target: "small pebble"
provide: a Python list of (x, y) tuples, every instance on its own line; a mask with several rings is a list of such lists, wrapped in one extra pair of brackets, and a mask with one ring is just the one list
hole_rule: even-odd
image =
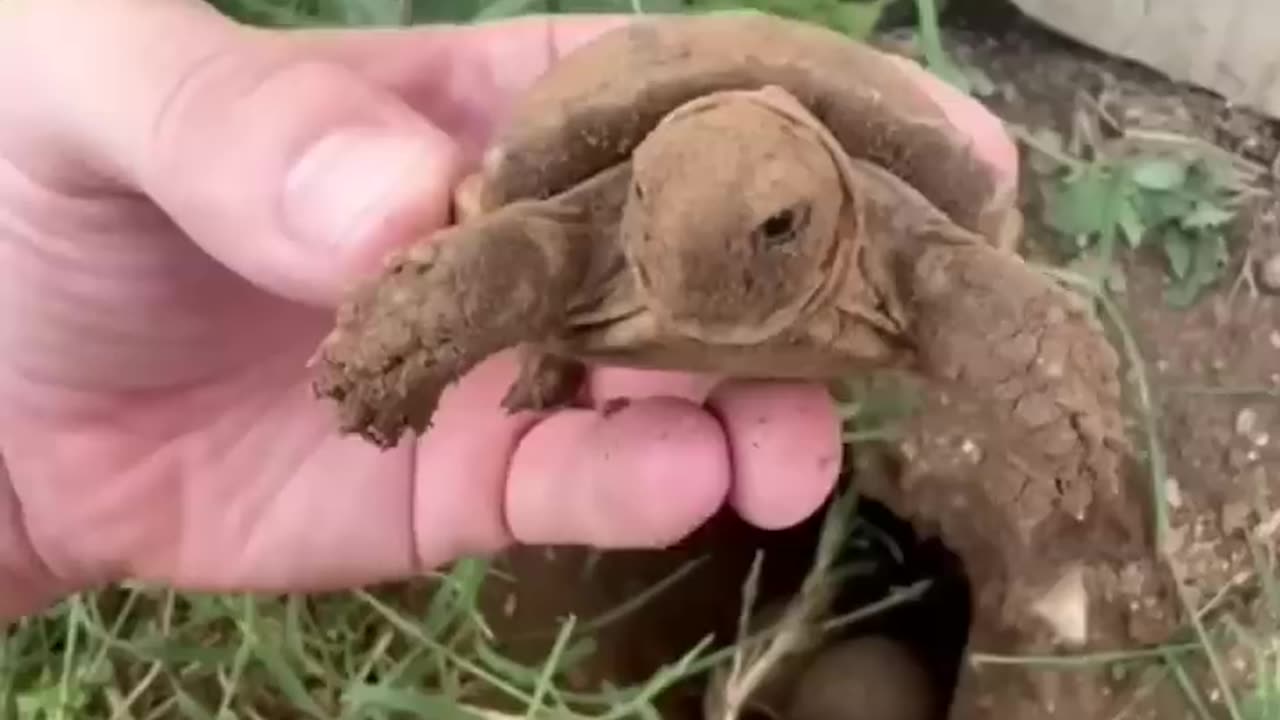
[(1166, 477), (1166, 500), (1172, 508), (1181, 508), (1183, 504), (1183, 498), (1180, 484), (1174, 476), (1171, 475)]
[(1256, 428), (1258, 418), (1256, 410), (1249, 408), (1243, 408), (1237, 415), (1235, 421), (1235, 430), (1237, 434), (1246, 437), (1251, 436)]
[(1258, 283), (1264, 289), (1270, 292), (1280, 292), (1280, 253), (1277, 253), (1261, 263), (1258, 273)]
[(1280, 330), (1272, 330), (1269, 335), (1269, 341), (1272, 347), (1276, 349), (1280, 349)]

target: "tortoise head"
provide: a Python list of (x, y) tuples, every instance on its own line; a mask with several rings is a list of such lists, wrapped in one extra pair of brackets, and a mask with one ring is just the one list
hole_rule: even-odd
[(734, 91), (701, 97), (669, 114), (633, 152), (631, 187), (622, 216), (621, 239), (645, 302), (666, 326), (707, 343), (740, 344), (759, 342), (791, 327), (828, 280), (837, 247), (838, 222), (845, 196), (840, 174), (827, 146), (815, 131), (775, 106), (774, 96)]

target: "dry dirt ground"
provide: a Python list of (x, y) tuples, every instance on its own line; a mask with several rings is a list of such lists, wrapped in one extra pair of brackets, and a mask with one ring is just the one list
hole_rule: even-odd
[[(1258, 686), (1257, 651), (1277, 652), (1265, 589), (1275, 570), (1264, 560), (1280, 529), (1280, 298), (1233, 279), (1251, 271), (1248, 262), (1280, 253), (1276, 199), (1267, 187), (1236, 223), (1227, 277), (1189, 309), (1175, 309), (1162, 300), (1162, 259), (1144, 254), (1122, 259), (1126, 288), (1113, 296), (1137, 345), (1155, 413), (1146, 414), (1131, 387), (1134, 461), (1128, 472), (1129, 508), (1150, 540), (1156, 529), (1150, 461), (1167, 460), (1168, 559), (1123, 549), (1126, 544), (1100, 530), (1088, 536), (1100, 563), (1076, 579), (1089, 609), (1086, 639), (1072, 647), (1054, 646), (1011, 636), (1000, 615), (1004, 597), (1020, 593), (1018, 571), (984, 566), (995, 544), (1011, 542), (999, 504), (1027, 501), (991, 474), (981, 398), (955, 398), (925, 389), (911, 418), (892, 440), (854, 445), (846, 464), (850, 485), (877, 502), (865, 503), (861, 551), (877, 561), (845, 585), (836, 608), (847, 611), (925, 578), (933, 583), (921, 597), (846, 628), (845, 633), (884, 633), (903, 640), (918, 652), (948, 718), (1000, 720), (1229, 717), (1230, 696), (1217, 685), (1226, 677), (1243, 705)], [(518, 551), (501, 562), (515, 582), (490, 587), (495, 629), (516, 653), (536, 662), (550, 637), (529, 632), (568, 612), (587, 618), (633, 599), (693, 557), (712, 557), (665, 592), (599, 632), (596, 659), (576, 682), (587, 688), (602, 678), (616, 683), (640, 680), (712, 632), (720, 644), (731, 642), (742, 598), (740, 589), (756, 549), (765, 549), (763, 599), (788, 597), (808, 567), (819, 518), (786, 532), (758, 533), (726, 515), (669, 552), (608, 553), (589, 564), (580, 550)], [(993, 85), (983, 100), (1008, 122), (1067, 135), (1081, 116), (1208, 141), (1269, 173), (1280, 149), (1275, 128), (1206, 94), (1172, 86), (1149, 72), (1090, 52), (1020, 22), (1002, 27), (948, 28), (947, 46), (962, 64), (982, 69)], [(1043, 200), (1031, 148), (1023, 147), (1024, 206), (1027, 218), (1026, 255), (1056, 262), (1039, 216)], [(667, 693), (669, 717), (700, 717), (702, 678), (694, 678)], [(1211, 658), (1189, 621), (1190, 607), (1218, 651)], [(871, 552), (875, 532), (888, 537), (895, 552)], [(1029, 567), (1056, 548), (1032, 547), (1023, 559)], [(1187, 697), (1181, 678), (1200, 689), (1203, 708)], [(1154, 457), (1143, 433), (1152, 421), (1159, 441)], [(842, 681), (856, 688), (858, 670), (851, 666)], [(950, 543), (946, 549), (933, 537), (939, 530)], [(1228, 614), (1246, 630), (1233, 633)]]

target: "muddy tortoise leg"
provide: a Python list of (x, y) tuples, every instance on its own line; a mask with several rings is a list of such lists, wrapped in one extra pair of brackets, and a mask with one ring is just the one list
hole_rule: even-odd
[[(524, 344), (519, 349), (519, 374), (500, 404), (509, 412), (542, 411), (571, 404), (585, 379), (587, 370), (586, 365), (580, 361), (550, 352), (538, 344)], [(484, 213), (484, 175), (477, 171), (463, 179), (454, 193), (454, 211), (457, 223), (470, 223)]]
[(1020, 257), (980, 243), (927, 243), (911, 264), (907, 313), (912, 319), (912, 339), (926, 373), (978, 393), (1008, 425), (1004, 429), (1029, 480), (1056, 488), (1056, 509), (1080, 521), (1092, 504), (1120, 493), (1123, 456), (1129, 447), (1124, 434), (1118, 356), (1085, 300), (1068, 291)]
[[(380, 276), (357, 291), (339, 310), (335, 327), (312, 361), (319, 375), (314, 384), (315, 393), (338, 403), (341, 431), (359, 434), (383, 448), (394, 446), (406, 426), (419, 434), (426, 429), (442, 391), (492, 353), (555, 335), (562, 326), (569, 302), (582, 283), (596, 226), (562, 201), (520, 202), (446, 230), (392, 257)], [(545, 376), (535, 367), (525, 375)]]
[(1064, 641), (1081, 642), (1120, 600), (1086, 595), (1083, 628), (1060, 626), (1037, 609), (1052, 590), (1075, 577), (1114, 574), (1122, 558), (1144, 558), (1151, 549), (1141, 491), (1129, 473), (1132, 449), (1125, 435), (1119, 359), (1089, 303), (1019, 257), (981, 242), (930, 241), (899, 257), (898, 276), (921, 372), (982, 405), (982, 413), (993, 421), (980, 481), (968, 484), (967, 508), (992, 508), (981, 531), (961, 521), (949, 523), (944, 542), (961, 550), (968, 567), (990, 567), (993, 594), (986, 594), (975, 612), (976, 631), (1013, 631), (998, 651), (1036, 651), (1045, 631)]

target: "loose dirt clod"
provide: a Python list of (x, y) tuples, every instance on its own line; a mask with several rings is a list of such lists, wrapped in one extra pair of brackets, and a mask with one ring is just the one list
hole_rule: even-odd
[(566, 58), (529, 93), (484, 170), (474, 216), (397, 254), (379, 276), (348, 299), (317, 357), (317, 392), (339, 405), (341, 427), (386, 448), (428, 426), (441, 392), (480, 361), (500, 350), (522, 347), (523, 370), (502, 404), (510, 411), (554, 408), (578, 401), (586, 363), (716, 372), (741, 377), (831, 379), (885, 366), (912, 370), (948, 389), (982, 399), (997, 433), (981, 455), (983, 466), (1001, 471), (963, 487), (910, 490), (913, 507), (901, 514), (939, 534), (979, 571), (979, 626), (1005, 635), (1010, 650), (1049, 634), (1040, 601), (1072, 571), (1090, 588), (1140, 539), (1120, 477), (1125, 452), (1117, 358), (1088, 306), (1012, 253), (1010, 229), (1021, 226), (1006, 189), (897, 62), (830, 31), (769, 16), (707, 16), (646, 21), (611, 33)]

